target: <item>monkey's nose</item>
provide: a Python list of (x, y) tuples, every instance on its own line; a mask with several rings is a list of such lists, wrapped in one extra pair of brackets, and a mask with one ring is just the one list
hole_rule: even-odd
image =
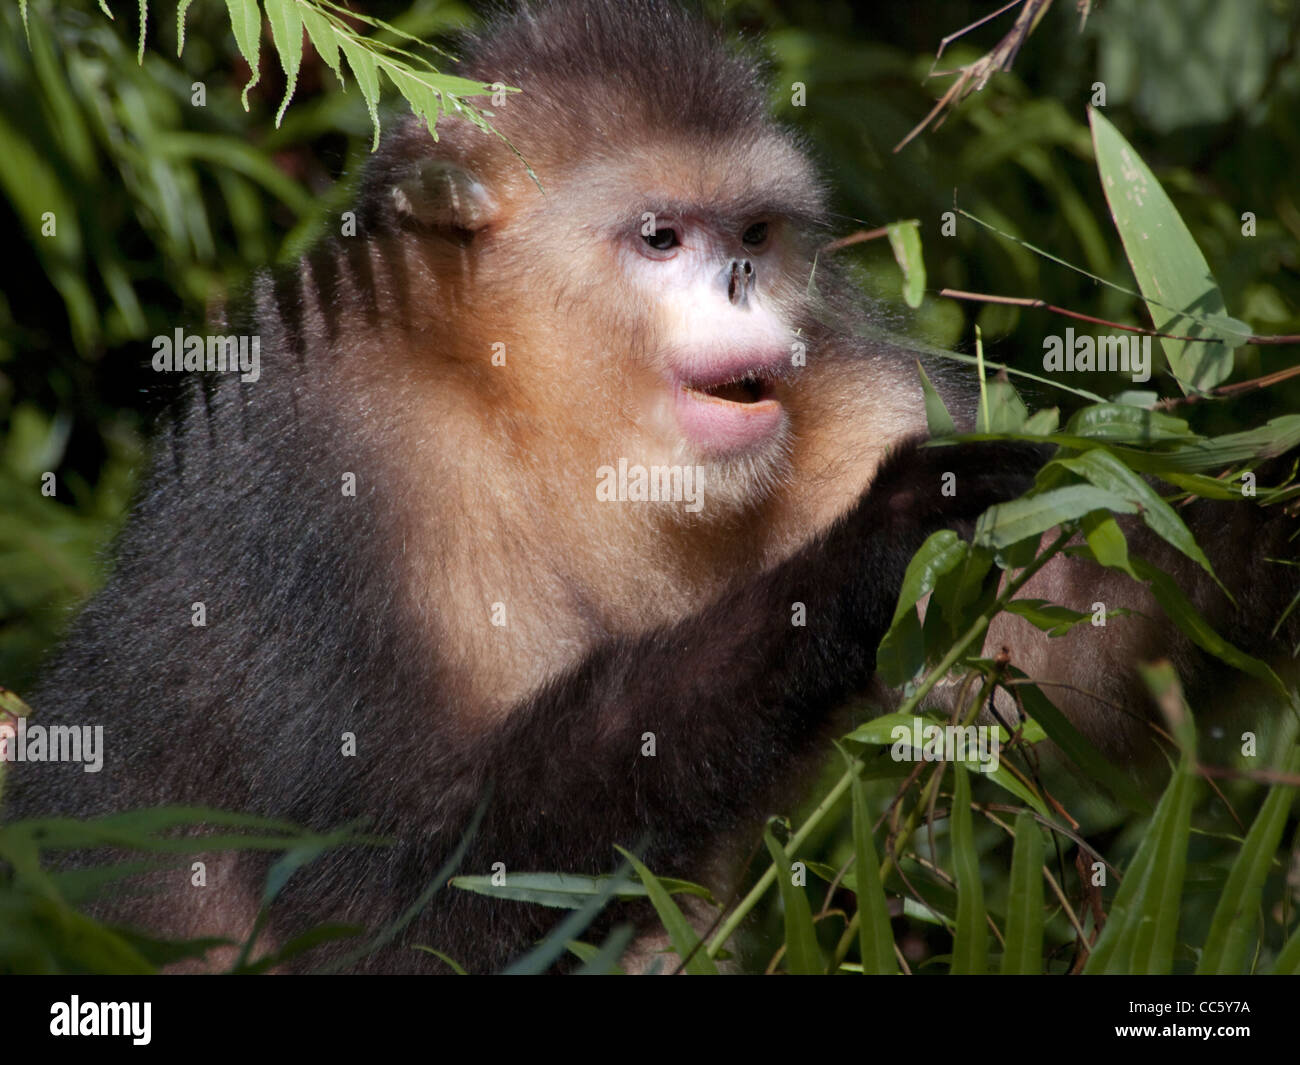
[(750, 259), (732, 260), (724, 270), (724, 277), (726, 282), (729, 301), (734, 305), (742, 307), (746, 305), (755, 281), (755, 269)]

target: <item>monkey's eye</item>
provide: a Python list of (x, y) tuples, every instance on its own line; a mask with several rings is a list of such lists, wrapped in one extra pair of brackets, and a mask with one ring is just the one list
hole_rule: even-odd
[(747, 246), (757, 246), (762, 244), (767, 240), (769, 228), (767, 222), (756, 222), (748, 227), (742, 235), (742, 242)]
[(643, 239), (652, 248), (659, 251), (668, 251), (680, 244), (677, 232), (671, 228), (658, 228), (654, 233), (645, 235)]

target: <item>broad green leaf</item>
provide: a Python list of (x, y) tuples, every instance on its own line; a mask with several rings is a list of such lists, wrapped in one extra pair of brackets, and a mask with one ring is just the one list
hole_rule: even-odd
[(530, 975), (546, 972), (568, 948), (568, 944), (579, 937), (596, 917), (618, 890), (622, 889), (629, 878), (630, 866), (625, 862), (605, 883), (600, 893), (569, 914), (534, 948), (501, 971), (505, 975)]
[(1228, 344), (1212, 339), (1225, 324), (1226, 310), (1223, 298), (1204, 257), (1166, 193), (1136, 151), (1097, 109), (1088, 109), (1099, 173), (1105, 195), (1135, 276), (1158, 332), (1208, 339), (1192, 342), (1161, 337), (1161, 343), (1171, 368), (1184, 391), (1204, 391), (1221, 383), (1233, 370), (1233, 350), (1241, 341)]
[(899, 741), (893, 736), (893, 729), (900, 727), (906, 728), (910, 737), (916, 729), (923, 730), (927, 725), (939, 723), (930, 719), (908, 712), (897, 712), (875, 718), (858, 726), (844, 737), (845, 740), (866, 744), (890, 746)]
[(975, 757), (969, 756), (963, 762), (970, 772), (980, 772), (992, 783), (1002, 788), (1020, 801), (1044, 816), (1051, 816), (1043, 799), (1031, 790), (1006, 768), (1000, 760), (996, 769), (985, 773), (985, 765)]
[(1137, 407), (1112, 403), (1090, 405), (1077, 412), (1066, 425), (1066, 433), (1087, 438), (1112, 442), (1148, 445), (1154, 443), (1183, 441), (1195, 438), (1186, 422), (1169, 415)]
[(988, 930), (978, 852), (975, 846), (972, 821), (970, 784), (967, 769), (960, 763), (953, 763), (954, 795), (951, 816), (951, 832), (953, 863), (957, 888), (957, 913), (950, 971), (954, 974), (978, 975), (988, 971)]
[(1009, 884), (1004, 949), (1000, 971), (1005, 975), (1041, 975), (1043, 966), (1042, 953), (1044, 920), (1043, 901), (1043, 839), (1035, 819), (1030, 813), (1023, 811), (1017, 815), (1015, 826), (1015, 843)]
[[(1242, 484), (1239, 478), (1221, 480), (1217, 478), (1201, 474), (1168, 472), (1161, 475), (1161, 479), (1178, 488), (1183, 489), (1202, 498), (1223, 501), (1237, 501), (1243, 499)], [(1257, 487), (1258, 496), (1262, 498), (1267, 494)]]
[(809, 903), (804, 889), (794, 884), (792, 878), (792, 863), (785, 850), (776, 839), (770, 824), (765, 827), (764, 840), (775, 867), (777, 883), (783, 904), (785, 936), (785, 964), (788, 972), (797, 975), (815, 975), (824, 973), (826, 968), (817, 939)]
[(979, 615), (991, 605), (997, 594), (997, 579), (988, 579), (993, 566), (993, 554), (985, 548), (968, 548), (963, 559), (949, 571), (938, 575), (926, 611), (924, 629), (927, 646), (947, 644), (966, 631)]
[(1073, 485), (991, 507), (978, 518), (974, 539), (975, 545), (1001, 549), (1051, 529), (1065, 522), (1078, 519), (1095, 510), (1134, 513), (1137, 506), (1112, 492), (1104, 491), (1090, 485)]
[(916, 308), (921, 305), (926, 283), (926, 273), (922, 252), (918, 220), (890, 223), (886, 228), (891, 248), (904, 277), (903, 296), (909, 307)]
[(1199, 565), (1212, 577), (1217, 578), (1210, 563), (1188, 528), (1172, 507), (1165, 503), (1150, 485), (1106, 450), (1098, 448), (1072, 458), (1057, 458), (1052, 461), (1085, 478), (1096, 487), (1122, 497), (1136, 507), (1146, 525), (1168, 543)]

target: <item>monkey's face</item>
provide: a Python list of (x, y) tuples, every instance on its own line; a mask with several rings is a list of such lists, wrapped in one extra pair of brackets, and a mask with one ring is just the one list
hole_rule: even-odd
[(639, 293), (649, 311), (649, 328), (657, 340), (650, 365), (660, 378), (658, 394), (647, 397), (652, 424), (662, 435), (679, 440), (687, 452), (715, 460), (767, 454), (782, 437), (788, 419), (776, 385), (790, 376), (793, 334), (777, 299), (781, 270), (778, 251), (780, 221), (762, 215), (710, 218), (690, 208), (643, 212), (643, 223), (622, 239), (619, 253), (633, 290)]
[(754, 500), (778, 480), (786, 465), (791, 440), (789, 401), (797, 382), (803, 338), (799, 329), (810, 262), (797, 210), (785, 210), (791, 192), (765, 184), (755, 165), (737, 165), (734, 158), (685, 156), (678, 148), (672, 173), (644, 158), (611, 165), (606, 158), (589, 173), (565, 174), (533, 208), (512, 219), (521, 238), (539, 246), (567, 241), (569, 257), (542, 290), (570, 339), (582, 335), (576, 323), (590, 322), (590, 344), (548, 343), (549, 372), (585, 400), (572, 410), (587, 432), (601, 426), (601, 437), (634, 463), (704, 467), (712, 501), (742, 503)]

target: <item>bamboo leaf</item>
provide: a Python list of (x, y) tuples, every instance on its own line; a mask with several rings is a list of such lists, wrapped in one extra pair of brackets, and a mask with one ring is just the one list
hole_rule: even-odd
[(1183, 521), (1150, 485), (1106, 450), (1097, 447), (1077, 457), (1053, 459), (1053, 463), (1071, 470), (1097, 487), (1123, 497), (1135, 507), (1148, 527), (1172, 546), (1197, 563), (1212, 577), (1217, 578), (1208, 559)]
[(785, 935), (785, 965), (790, 973), (798, 975), (815, 975), (824, 973), (826, 966), (818, 943), (808, 900), (803, 888), (795, 885), (791, 876), (792, 864), (788, 855), (776, 839), (770, 824), (765, 827), (764, 840), (776, 870), (776, 880), (783, 904)]
[(954, 974), (977, 975), (986, 973), (988, 968), (988, 931), (978, 853), (975, 847), (971, 811), (971, 792), (967, 768), (960, 763), (953, 763), (954, 793), (951, 820), (953, 862), (957, 887), (957, 913), (950, 972)]
[(902, 292), (908, 307), (916, 308), (921, 305), (926, 283), (926, 272), (922, 252), (918, 220), (890, 223), (886, 228), (891, 248), (903, 275), (904, 280)]
[(1098, 109), (1088, 109), (1098, 169), (1107, 201), (1130, 263), (1158, 332), (1205, 339), (1190, 341), (1161, 337), (1161, 343), (1172, 371), (1184, 391), (1204, 391), (1221, 383), (1233, 370), (1233, 349), (1245, 340), (1241, 337), (1229, 338), (1236, 325), (1227, 316), (1223, 297), (1204, 257), (1170, 199), (1139, 155)]
[(924, 397), (928, 430), (932, 437), (951, 435), (956, 432), (955, 424), (942, 399), (918, 359), (917, 366)]
[(1042, 971), (1042, 951), (1044, 920), (1043, 903), (1043, 840), (1034, 817), (1023, 811), (1017, 815), (1015, 826), (1015, 843), (1009, 885), (1004, 949), (1001, 970), (1003, 975), (1039, 975)]
[[(1256, 940), (1257, 924), (1265, 878), (1274, 860), (1295, 796), (1294, 788), (1282, 783), (1274, 783), (1261, 807), (1233, 865), (1216, 907), (1197, 969), (1201, 974), (1239, 974), (1247, 971), (1251, 947)], [(1300, 773), (1300, 747), (1295, 747), (1283, 764), (1283, 771), (1292, 774)]]
[(880, 865), (871, 835), (871, 819), (866, 800), (866, 790), (858, 773), (854, 772), (851, 782), (852, 825), (855, 853), (856, 891), (859, 922), (859, 947), (863, 974), (892, 975), (898, 971), (887, 901), (880, 876)]
[(630, 862), (640, 878), (669, 936), (674, 950), (682, 960), (686, 960), (685, 969), (687, 973), (698, 975), (716, 975), (717, 971), (714, 961), (700, 945), (699, 935), (689, 923), (678, 906), (656, 876), (636, 857), (621, 847), (615, 848)]

